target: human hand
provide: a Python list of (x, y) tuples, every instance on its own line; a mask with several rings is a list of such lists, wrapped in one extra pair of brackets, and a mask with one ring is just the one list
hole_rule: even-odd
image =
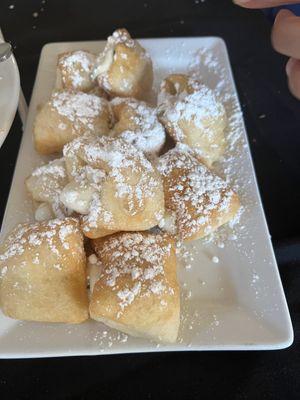
[[(289, 87), (292, 94), (300, 100), (300, 17), (295, 16), (292, 12), (286, 9), (282, 9), (278, 13), (275, 20), (272, 31), (272, 44), (275, 50), (282, 54), (290, 57), (286, 65), (286, 72), (287, 74)], [(246, 8), (252, 8), (250, 9), (275, 7), (283, 5), (289, 5), (299, 3), (300, 0), (290, 0), (286, 1), (280, 0), (233, 0), (236, 4)]]

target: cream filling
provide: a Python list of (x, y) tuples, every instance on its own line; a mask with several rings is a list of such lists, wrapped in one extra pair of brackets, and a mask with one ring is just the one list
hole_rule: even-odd
[(114, 47), (113, 45), (109, 45), (107, 44), (104, 50), (96, 59), (94, 67), (92, 73), (92, 79), (96, 79), (99, 75), (105, 74), (109, 69), (113, 62), (114, 54)]
[(84, 186), (80, 185), (75, 182), (70, 182), (63, 190), (60, 195), (60, 200), (66, 207), (79, 213), (80, 214), (88, 214), (90, 210), (90, 206), (92, 201), (93, 196), (96, 191), (93, 187), (89, 186)]

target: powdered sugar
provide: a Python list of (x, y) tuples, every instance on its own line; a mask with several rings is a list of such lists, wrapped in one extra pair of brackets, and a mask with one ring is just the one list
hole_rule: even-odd
[(82, 125), (89, 129), (93, 130), (94, 126), (94, 121), (101, 113), (103, 109), (105, 100), (97, 96), (92, 94), (87, 94), (82, 92), (62, 91), (53, 93), (52, 97), (50, 101), (51, 106), (62, 116), (66, 117), (72, 124), (75, 130), (79, 129)]
[(128, 47), (133, 47), (135, 44), (134, 40), (132, 39), (130, 35), (127, 31), (126, 29), (116, 29), (111, 36), (109, 36), (107, 40), (109, 44), (117, 44), (122, 43)]
[(37, 168), (32, 172), (32, 176), (34, 176), (38, 177), (42, 175), (52, 175), (55, 177), (61, 178), (65, 178), (66, 176), (66, 172), (65, 168), (63, 164), (63, 159), (62, 161), (58, 163), (58, 160), (53, 160), (48, 163)]
[[(164, 264), (171, 251), (171, 245), (163, 235), (155, 235), (136, 233), (125, 233), (116, 237), (112, 237), (99, 246), (95, 242), (95, 250), (100, 258), (109, 256), (109, 261), (103, 272), (102, 279), (105, 284), (115, 290), (118, 298), (120, 299), (119, 304), (122, 311), (134, 301), (137, 296), (142, 297), (152, 295), (162, 295), (166, 293), (172, 294), (172, 288), (169, 287), (165, 278)], [(121, 283), (126, 276), (126, 280), (125, 286)]]
[(40, 246), (47, 246), (50, 252), (54, 253), (58, 259), (64, 256), (58, 248), (58, 240), (60, 241), (63, 248), (67, 250), (69, 249), (69, 245), (67, 237), (69, 234), (79, 232), (76, 219), (70, 218), (64, 220), (56, 219), (46, 222), (31, 224), (22, 224), (18, 225), (6, 239), (3, 245), (3, 250), (0, 256), (0, 262), (2, 263), (2, 267), (6, 265), (3, 263), (14, 257), (19, 256), (28, 251), (33, 250), (34, 258), (32, 259), (32, 263), (39, 264), (39, 250)]
[[(126, 29), (117, 29), (107, 40), (106, 45), (102, 53), (100, 53), (96, 60), (92, 74), (93, 79), (97, 79), (99, 86), (109, 93), (112, 91), (115, 95), (116, 85), (118, 86), (117, 90), (124, 94), (129, 92), (133, 89), (135, 82), (134, 78), (132, 76), (132, 69), (129, 65), (127, 50), (132, 54), (135, 53), (133, 57), (133, 64), (136, 64), (138, 57), (142, 63), (151, 61), (148, 54), (144, 50), (136, 41), (132, 39), (130, 35)], [(117, 85), (113, 82), (112, 81), (113, 79), (110, 74), (112, 64), (117, 65), (118, 72), (120, 73)]]
[(63, 188), (68, 182), (68, 178), (63, 157), (52, 161), (35, 169), (26, 181), (26, 186), (34, 200), (41, 202), (36, 211), (36, 220), (42, 220), (49, 219), (54, 216), (60, 218), (64, 218), (65, 216), (70, 214), (69, 210), (64, 207), (59, 198), (61, 192)]
[[(229, 226), (221, 229), (218, 233), (214, 235), (215, 237), (214, 241), (210, 243), (213, 247), (216, 240), (221, 240), (218, 244), (220, 243), (222, 250), (225, 246), (225, 249), (220, 251), (220, 253), (214, 249), (210, 253), (208, 250), (209, 246), (202, 242), (204, 241), (197, 242), (197, 248), (200, 248), (201, 253), (208, 253), (206, 261), (203, 257), (204, 266), (201, 258), (201, 262), (195, 261), (193, 271), (197, 270), (198, 271), (197, 267), (200, 266), (198, 275), (197, 273), (197, 278), (202, 279), (206, 281), (206, 287), (203, 286), (204, 292), (201, 293), (201, 283), (199, 287), (198, 286), (199, 292), (197, 292), (196, 286), (192, 287), (193, 295), (194, 300), (196, 296), (195, 306), (199, 305), (204, 310), (203, 313), (209, 315), (211, 311), (211, 315), (214, 311), (209, 310), (211, 306), (209, 302), (214, 294), (214, 288), (212, 284), (206, 279), (205, 270), (202, 273), (202, 269), (207, 263), (211, 269), (219, 271), (216, 279), (220, 278), (219, 285), (223, 286), (224, 283), (223, 278), (229, 276), (230, 282), (233, 286), (232, 289), (234, 293), (235, 289), (235, 284), (238, 284), (238, 281), (230, 280), (235, 278), (235, 273), (243, 278), (247, 272), (247, 266), (248, 258), (244, 257), (243, 259), (244, 252), (244, 248), (241, 249), (242, 254), (237, 255), (242, 256), (240, 264), (243, 268), (241, 269), (242, 273), (240, 275), (238, 272), (239, 265), (238, 264), (238, 259), (236, 264), (232, 262), (227, 258), (230, 254), (231, 250), (237, 248), (240, 244), (240, 236), (238, 232), (234, 232), (238, 239), (234, 241), (228, 240), (228, 231), (230, 232)], [(192, 343), (192, 346), (199, 344), (199, 340), (205, 344), (207, 340), (210, 344), (211, 337), (203, 335), (203, 332), (205, 332), (206, 326), (206, 320), (202, 316), (198, 318), (193, 312), (192, 308), (194, 304), (191, 302), (191, 307), (187, 310), (183, 308), (183, 314), (188, 313), (193, 320), (199, 321), (199, 329), (194, 326), (193, 334), (189, 337), (184, 328), (182, 331), (184, 335), (182, 347), (186, 346), (188, 343)], [(103, 328), (102, 324), (94, 324), (90, 325), (88, 330), (85, 329), (85, 323), (83, 326), (73, 330), (73, 328), (65, 327), (66, 331), (72, 329), (72, 334), (74, 331), (76, 337), (82, 335), (81, 329), (82, 330), (87, 332), (82, 334), (85, 335), (86, 341), (92, 345), (94, 344), (89, 341), (95, 336), (100, 337), (105, 336), (103, 332)], [(235, 172), (231, 171), (239, 170), (240, 166), (239, 152), (236, 146), (240, 144), (238, 139), (233, 146), (233, 152), (232, 156), (235, 157), (227, 164), (225, 164), (226, 170), (226, 175), (229, 174), (230, 181), (234, 183), (240, 183), (240, 181), (236, 182), (235, 179)], [(170, 61), (166, 62), (162, 54), (158, 52), (159, 56), (159, 60), (155, 59), (159, 72), (163, 71), (167, 73), (166, 68), (182, 68), (181, 61), (178, 65), (175, 59), (173, 64), (170, 64)], [(193, 274), (187, 271), (183, 267), (183, 272), (182, 276), (184, 280), (187, 284), (187, 293), (191, 288), (193, 281), (197, 279)], [(115, 351), (123, 351), (121, 346), (119, 346), (119, 339), (117, 339), (117, 335), (115, 330), (111, 330), (113, 331), (106, 332), (108, 339), (111, 345), (112, 340), (116, 345)], [(210, 260), (213, 254), (217, 254), (220, 259), (220, 267), (212, 264)], [(253, 187), (251, 182), (249, 183), (244, 174), (245, 170), (241, 170), (241, 175), (242, 179), (246, 179), (244, 184), (251, 186), (250, 191), (251, 191)], [(104, 345), (101, 341), (101, 347), (100, 351), (111, 351), (108, 347), (108, 343), (104, 341)], [(203, 82), (210, 85), (214, 88), (214, 81), (209, 79), (203, 74), (204, 78)], [(250, 200), (249, 196), (248, 198), (242, 201), (248, 204), (248, 200), (252, 202), (257, 201), (254, 193)], [(130, 339), (129, 348), (134, 347), (138, 342), (134, 341), (134, 339)], [(257, 223), (255, 211), (251, 216), (253, 223)], [(230, 292), (226, 292), (227, 288), (225, 286), (225, 302), (231, 294)], [(244, 190), (244, 186), (240, 186), (239, 194), (243, 197)], [(222, 325), (223, 308), (219, 314), (215, 314), (219, 317)], [(245, 231), (246, 237), (252, 231), (246, 226)], [(198, 64), (197, 67), (198, 71), (203, 71), (203, 65)], [(71, 348), (76, 352), (76, 348), (71, 343), (68, 350), (72, 351)], [(50, 325), (47, 329), (50, 333), (53, 337), (53, 334), (52, 329)], [(230, 107), (228, 114), (228, 116), (231, 120), (232, 115)], [(222, 60), (217, 63), (215, 63), (217, 71)], [(245, 217), (243, 217), (241, 222), (241, 226), (245, 224)], [(231, 128), (229, 128), (226, 135), (231, 135)], [(239, 116), (236, 120), (237, 120), (237, 124), (242, 121)], [(223, 81), (218, 85), (217, 90), (221, 88)], [(251, 262), (257, 262), (256, 258), (251, 259)], [(242, 154), (248, 158), (246, 151)], [(234, 300), (239, 302), (239, 298), (235, 297)], [(242, 246), (247, 248), (248, 244), (244, 245), (242, 242)], [(256, 316), (261, 312), (257, 308), (257, 312)], [(219, 165), (214, 165), (214, 168), (219, 168)], [(186, 277), (188, 274), (190, 278), (190, 282)], [(218, 307), (218, 304), (215, 304), (211, 307)], [(198, 334), (202, 339), (196, 339)], [(114, 340), (110, 339), (112, 335), (116, 339)], [(189, 54), (187, 53), (185, 58), (189, 58)], [(227, 310), (225, 308), (224, 315), (227, 314)], [(230, 263), (232, 268), (228, 270)], [(132, 275), (138, 274), (138, 270)], [(224, 163), (220, 168), (222, 172), (222, 170)], [(225, 235), (218, 237), (221, 233)], [(252, 276), (250, 273), (250, 280), (252, 280)], [(260, 322), (259, 317), (257, 317), (259, 324)], [(229, 143), (232, 143), (231, 139), (229, 139)], [(191, 250), (192, 254), (196, 253), (192, 250)], [(21, 338), (23, 335), (23, 330), (21, 333)], [(222, 96), (221, 101), (225, 100)], [(28, 324), (28, 329), (32, 329), (29, 328), (30, 324)], [(61, 330), (57, 333), (61, 334)], [(186, 48), (188, 45), (186, 41)], [(243, 131), (239, 128), (241, 133)], [(258, 263), (257, 268), (260, 267)], [(183, 46), (182, 48), (182, 54), (183, 52)], [(232, 87), (230, 91), (233, 91)], [(237, 226), (235, 229), (239, 229)], [(258, 252), (260, 249), (258, 246)], [(188, 265), (190, 264), (188, 259)], [(262, 268), (263, 266), (266, 264), (262, 264)], [(216, 73), (220, 76), (218, 72)], [(259, 227), (261, 225), (256, 225)], [(245, 287), (247, 286), (245, 282)], [(217, 341), (219, 338), (217, 336)], [(203, 44), (206, 46), (206, 43)], [(163, 60), (163, 63), (160, 61)], [(222, 303), (222, 300), (219, 302)], [(187, 50), (185, 47), (185, 51)], [(230, 288), (227, 290), (231, 290)], [(56, 336), (56, 330), (55, 333)]]
[[(80, 151), (80, 167), (77, 166), (78, 162), (74, 161), (75, 165), (71, 170), (75, 180), (88, 187), (91, 185), (95, 190), (91, 195), (88, 214), (84, 219), (88, 229), (97, 226), (97, 222), (101, 218), (106, 224), (114, 222), (114, 216), (103, 206), (101, 198), (101, 191), (105, 182), (109, 181), (114, 185), (115, 191), (115, 198), (120, 199), (125, 202), (127, 211), (130, 215), (134, 215), (144, 207), (146, 201), (154, 197), (161, 183), (159, 179), (156, 175), (153, 167), (149, 161), (132, 145), (119, 138), (97, 137), (83, 136), (68, 144), (64, 149), (64, 154), (66, 158), (75, 159)], [(102, 171), (103, 175), (98, 174), (99, 180), (95, 179), (93, 183), (91, 178), (87, 176), (87, 165), (93, 169), (91, 176), (95, 178), (96, 171)], [(85, 160), (85, 165), (81, 160)]]
[(166, 286), (160, 281), (156, 281), (152, 283), (151, 282), (150, 288), (151, 292), (157, 295), (158, 295), (164, 292), (166, 288)]
[[(112, 64), (115, 60), (115, 48), (118, 44), (122, 44), (129, 48), (134, 48), (135, 42), (130, 36), (128, 32), (124, 29), (119, 29), (114, 31), (112, 35), (108, 37), (106, 45), (102, 53), (100, 53), (95, 62), (94, 68), (92, 74), (93, 79), (98, 79), (99, 83), (104, 89), (110, 91), (111, 87), (107, 74)], [(123, 60), (127, 60), (127, 53), (121, 53)], [(125, 78), (123, 85), (129, 83)]]
[(225, 70), (223, 66), (213, 52), (214, 51), (204, 48), (196, 51), (193, 55), (189, 67), (189, 73), (196, 79), (200, 81), (204, 81), (204, 76), (213, 76), (218, 79), (215, 79), (216, 83), (214, 88), (214, 92), (217, 98), (221, 100), (228, 112), (227, 113), (228, 123), (226, 131), (226, 143), (227, 141), (229, 151), (233, 151), (238, 143), (242, 141), (241, 132), (242, 132), (241, 128), (243, 125), (242, 112), (241, 112), (237, 97), (232, 92), (231, 85), (229, 81), (228, 71)]
[(73, 226), (69, 225), (64, 225), (66, 226), (62, 226), (59, 230), (59, 237), (65, 249), (69, 249), (69, 244), (66, 240), (67, 236), (71, 235), (74, 231)]
[(156, 111), (154, 108), (149, 107), (146, 103), (138, 101), (134, 99), (115, 98), (111, 103), (113, 107), (121, 105), (123, 106), (121, 110), (117, 115), (117, 119), (119, 119), (121, 123), (117, 123), (114, 129), (114, 134), (120, 136), (126, 141), (133, 144), (135, 147), (149, 156), (156, 154), (158, 154), (165, 142), (166, 135), (163, 127), (157, 118)]
[(212, 212), (227, 212), (231, 203), (233, 192), (228, 187), (226, 182), (216, 175), (212, 174), (205, 166), (199, 162), (194, 153), (188, 146), (181, 144), (177, 144), (176, 148), (172, 149), (160, 158), (158, 164), (158, 169), (164, 178), (165, 182), (165, 188), (167, 188), (166, 207), (174, 211), (176, 215), (176, 223), (179, 229), (179, 234), (184, 238), (190, 237), (201, 229), (204, 229), (204, 234), (208, 234), (213, 228), (211, 216)]
[(126, 288), (117, 292), (117, 296), (121, 299), (120, 306), (122, 310), (127, 306), (131, 304), (134, 301), (135, 297), (139, 295), (141, 288), (141, 282), (136, 282), (131, 289)]
[(176, 94), (170, 94), (165, 88), (165, 81), (162, 85), (158, 100), (159, 108), (159, 113), (162, 120), (166, 121), (166, 123), (171, 124), (177, 141), (183, 141), (185, 137), (185, 133), (182, 128), (182, 122), (192, 123), (198, 128), (203, 131), (208, 135), (210, 135), (211, 130), (210, 126), (212, 122), (210, 121), (217, 121), (223, 118), (225, 113), (223, 106), (216, 98), (213, 91), (195, 79), (189, 77), (187, 81), (187, 90), (179, 90), (175, 83)]
[(93, 66), (95, 61), (95, 58), (93, 54), (80, 50), (62, 55), (59, 60), (59, 66), (62, 70), (62, 79), (65, 84), (67, 79), (71, 81), (73, 89), (79, 88), (83, 85), (88, 78), (92, 71)]

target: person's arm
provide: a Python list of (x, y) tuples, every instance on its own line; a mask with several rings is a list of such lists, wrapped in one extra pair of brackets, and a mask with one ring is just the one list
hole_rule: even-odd
[(291, 0), (287, 1), (277, 0), (234, 0), (235, 3), (243, 7), (252, 9), (259, 8), (268, 8), (286, 5), (286, 8), (282, 8), (276, 15), (272, 32), (272, 43), (275, 50), (289, 57), (290, 57), (286, 66), (286, 71), (288, 78), (289, 87), (294, 96), (300, 99), (300, 18), (299, 14), (300, 8), (299, 0)]

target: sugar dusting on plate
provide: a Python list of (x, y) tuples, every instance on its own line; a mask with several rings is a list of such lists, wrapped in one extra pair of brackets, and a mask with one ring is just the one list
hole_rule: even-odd
[[(228, 123), (225, 133), (227, 147), (223, 158), (213, 165), (213, 170), (219, 175), (225, 178), (239, 195), (242, 206), (234, 219), (211, 234), (200, 240), (202, 251), (198, 243), (197, 248), (192, 244), (182, 244), (178, 251), (178, 258), (182, 267), (188, 272), (200, 267), (190, 262), (191, 258), (197, 260), (200, 251), (208, 255), (207, 262), (210, 261), (211, 267), (219, 264), (222, 269), (223, 259), (222, 255), (225, 248), (232, 247), (251, 263), (256, 243), (247, 230), (245, 221), (256, 202), (249, 193), (248, 188), (254, 185), (252, 176), (248, 166), (244, 164), (246, 141), (242, 135), (244, 128), (243, 117), (237, 97), (231, 87), (230, 76), (212, 50), (204, 48), (198, 50), (192, 54), (192, 60), (189, 66), (189, 73), (195, 78), (208, 84), (225, 107), (228, 119)], [(197, 310), (192, 311), (193, 291), (182, 281), (182, 305), (183, 309), (181, 333), (187, 329), (192, 329), (202, 323), (202, 318)], [(212, 319), (207, 328), (214, 340), (216, 339), (214, 331), (219, 328), (221, 316), (219, 318), (212, 310)], [(253, 273), (249, 285), (253, 291), (253, 295), (257, 298), (261, 295), (257, 285), (259, 281), (258, 275), (253, 266)], [(206, 290), (206, 281), (201, 281), (197, 290)], [(253, 247), (247, 252), (245, 242), (249, 242), (249, 238)], [(224, 289), (221, 285), (219, 289), (221, 295)], [(183, 341), (182, 335), (179, 340)]]

